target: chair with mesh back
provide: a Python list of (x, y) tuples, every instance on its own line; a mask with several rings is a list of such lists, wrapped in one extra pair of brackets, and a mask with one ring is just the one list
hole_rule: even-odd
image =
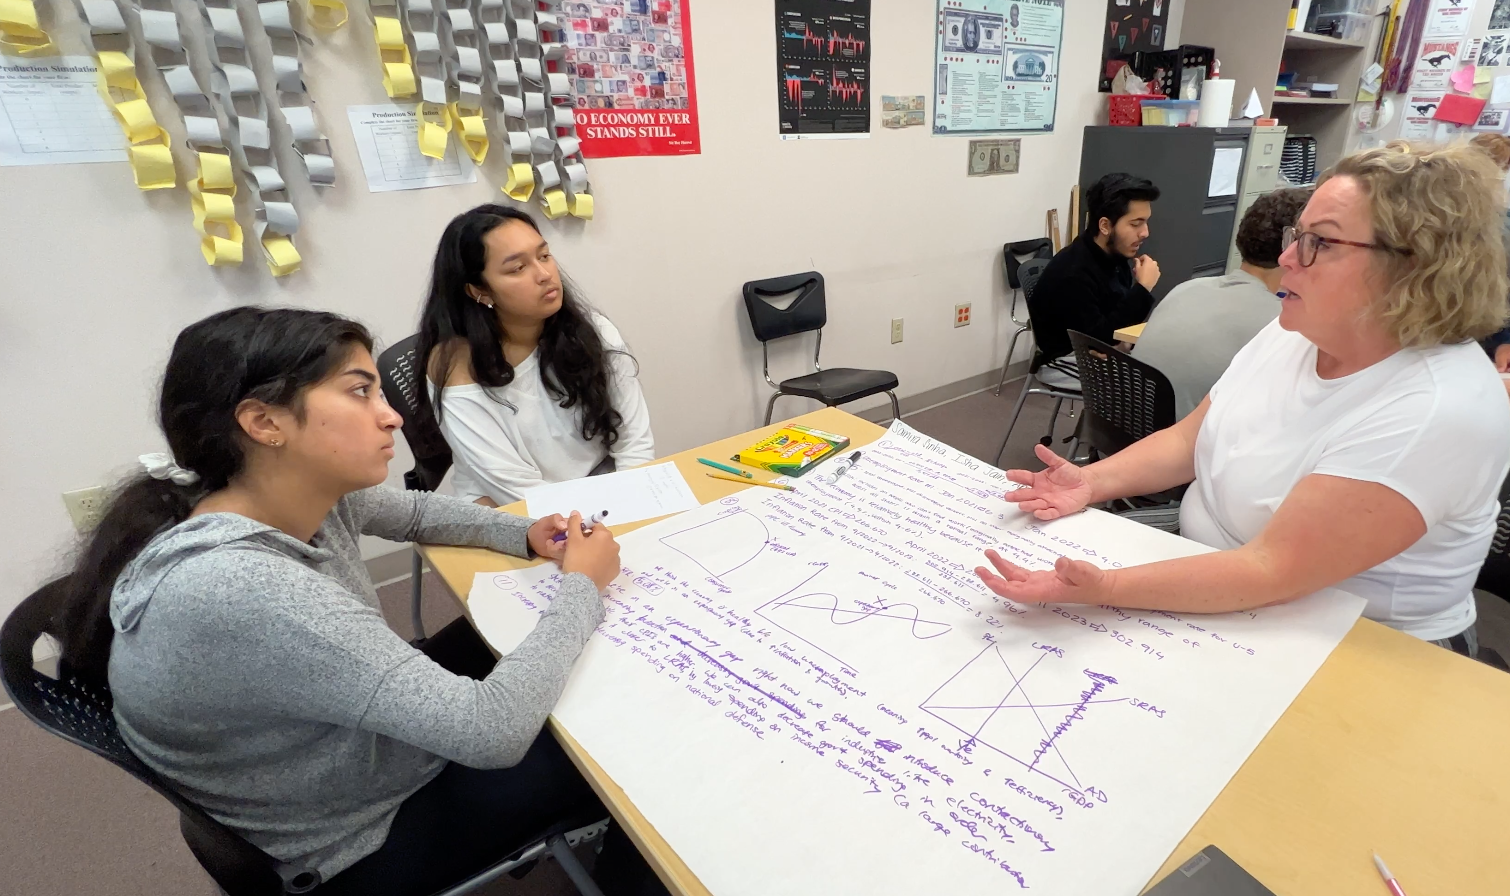
[(1081, 381), (1084, 406), (1078, 436), (1097, 454), (1110, 455), (1153, 433), (1176, 423), (1174, 391), (1168, 378), (1158, 369), (1090, 336), (1070, 329), (1068, 335), (1074, 350)]
[[(1036, 347), (1030, 370), (1013, 410), (1008, 427), (995, 458), (995, 463), (999, 464), (1028, 395), (1044, 395), (1054, 398), (1055, 402), (1047, 434), (1039, 440), (1041, 444), (1052, 445), (1055, 434), (1055, 427), (1064, 401), (1078, 402), (1082, 396), (1077, 385), (1071, 386), (1077, 373), (1073, 364), (1065, 359), (1048, 359)], [(1030, 300), (1050, 259), (1036, 257), (1021, 264), (1016, 274), (1026, 301)], [(1051, 373), (1058, 378), (1050, 382), (1044, 378)], [(1032, 320), (1031, 314), (1028, 323), (1031, 330)]]
[[(451, 451), (433, 418), (422, 412), (420, 390), (427, 387), (422, 360), (415, 358), (419, 337), (417, 333), (400, 341), (381, 353), (377, 361), (384, 397), (404, 420), (402, 431), (415, 459), (415, 467), (403, 475), (406, 489), (433, 491), (441, 483), (452, 462)], [(423, 562), (417, 546), (413, 550), (411, 584), (411, 617), (415, 639), (425, 638), (422, 617), (422, 584)]]
[[(1031, 331), (1029, 322), (1016, 318), (1019, 294), (1024, 290), (1019, 272), (1027, 260), (1050, 260), (1053, 254), (1052, 243), (1047, 237), (1009, 243), (1003, 245), (1003, 271), (1008, 288), (1013, 291), (1009, 309), (1009, 317), (1013, 330), (995, 394), (1000, 396), (1020, 336)], [(1034, 283), (1042, 266), (1035, 266)]]
[[(118, 766), (168, 800), (180, 813), (180, 830), (190, 851), (227, 896), (319, 896), (321, 876), (311, 869), (280, 862), (250, 843), (179, 794), (131, 752), (122, 739), (112, 712), (113, 700), (107, 683), (84, 680), (61, 664), (57, 680), (34, 669), (32, 648), (42, 636), (58, 636), (56, 620), (67, 593), (67, 576), (44, 585), (13, 610), (0, 627), (0, 681), (19, 711), (48, 732), (84, 748)], [(519, 876), (547, 853), (556, 859), (582, 896), (603, 896), (571, 849), (579, 843), (599, 837), (609, 821), (584, 818), (555, 825), (482, 871), (439, 892), (413, 896), (465, 896), (506, 873)]]
[(67, 577), (49, 583), (22, 601), (0, 627), (0, 679), (17, 708), (40, 727), (115, 764), (167, 799), (180, 811), (180, 830), (191, 852), (220, 887), (232, 896), (278, 896), (311, 892), (319, 882), (319, 876), (310, 870), (278, 862), (180, 796), (127, 748), (114, 721), (110, 691), (105, 683), (87, 681), (63, 668), (55, 680), (33, 668), (33, 645), (44, 635), (57, 636), (54, 620), (67, 591)]
[[(889, 371), (845, 368), (822, 369), (820, 362), (822, 328), (826, 323), (826, 304), (823, 277), (817, 271), (745, 283), (742, 292), (754, 335), (762, 344), (764, 378), (777, 391), (770, 397), (764, 423), (770, 423), (776, 400), (783, 395), (811, 398), (832, 407), (884, 392), (890, 397), (893, 418), (900, 417), (898, 400), (894, 390), (899, 384), (897, 377)], [(812, 331), (817, 333), (814, 361), (815, 373), (784, 380), (779, 384), (770, 378), (768, 344), (772, 340)], [(773, 300), (794, 294), (794, 298), (785, 308), (778, 307)]]

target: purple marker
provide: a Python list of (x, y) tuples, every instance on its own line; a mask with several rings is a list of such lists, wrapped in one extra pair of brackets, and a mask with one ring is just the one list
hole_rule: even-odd
[[(609, 513), (606, 509), (595, 514), (587, 521), (582, 524), (582, 530), (584, 535), (589, 534), (594, 526), (601, 524)], [(566, 534), (563, 532), (552, 537), (552, 542), (557, 543), (566, 540)]]

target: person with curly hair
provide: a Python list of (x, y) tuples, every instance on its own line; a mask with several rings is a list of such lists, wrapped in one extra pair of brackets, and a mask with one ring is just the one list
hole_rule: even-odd
[(1080, 603), (1183, 612), (1218, 613), (1282, 604), (1333, 587), (1365, 599), (1364, 616), (1463, 654), (1477, 655), (1473, 585), (1496, 531), (1499, 489), (1510, 466), (1510, 407), (1492, 364), (1475, 342), (1504, 324), (1507, 277), (1498, 168), (1484, 153), (1466, 144), (1426, 148), (1395, 142), (1341, 159), (1321, 180), (1295, 226), (1284, 231), (1280, 315), (1243, 348), (1194, 413), (1100, 462), (1078, 468), (1038, 445), (1043, 471), (1009, 470), (1008, 479), (1023, 486), (1004, 498), (1039, 519), (1052, 520), (1095, 503), (1190, 484), (1180, 508), (1180, 534), (1216, 549), (1209, 553), (1115, 570), (1063, 557), (1049, 570), (1024, 570), (990, 550), (977, 574), (996, 595), (1023, 602)]
[(1310, 189), (1291, 188), (1276, 191), (1256, 199), (1240, 223), (1236, 243), (1242, 258), (1240, 268), (1224, 276), (1195, 278), (1175, 287), (1153, 312), (1131, 354), (1159, 369), (1169, 378), (1174, 389), (1177, 418), (1191, 413), (1227, 368), (1235, 354), (1280, 313), (1280, 301), (1278, 297), (1283, 231), (1296, 222), (1310, 195)]

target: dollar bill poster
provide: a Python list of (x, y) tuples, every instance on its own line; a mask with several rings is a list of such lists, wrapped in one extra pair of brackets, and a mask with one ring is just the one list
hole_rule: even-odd
[(937, 15), (934, 134), (954, 134), (1005, 132), (1052, 132), (1057, 106), (1057, 89), (1064, 19), (1064, 0), (938, 0)]
[(690, 19), (688, 15), (689, 0), (565, 0), (559, 5), (570, 26), (565, 59), (566, 74), (575, 80), (577, 132), (586, 158), (699, 154), (700, 142)]
[(863, 137), (869, 135), (871, 98), (870, 91), (870, 0), (777, 0), (775, 6), (777, 49), (779, 128), (781, 139)]

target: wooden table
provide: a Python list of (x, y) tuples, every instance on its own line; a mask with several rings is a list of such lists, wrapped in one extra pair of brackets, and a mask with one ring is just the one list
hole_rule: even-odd
[(1141, 323), (1114, 331), (1114, 336), (1116, 341), (1132, 344), (1136, 344), (1138, 340), (1141, 336), (1147, 323)]
[[(1510, 676), (1370, 621), (1359, 621), (1168, 859), (1155, 881), (1210, 843), (1219, 846), (1279, 896), (1382, 896), (1387, 893), (1370, 860), (1376, 849), (1411, 896), (1486, 896), (1510, 891)], [(709, 893), (590, 756), (553, 720), (553, 729), (579, 768), (673, 893), (697, 896)], [(476, 572), (500, 571), (530, 564), (482, 549), (429, 546), (421, 550), (464, 607)], [(701, 502), (728, 496), (742, 486), (706, 477), (696, 458), (722, 459), (777, 428), (777, 424), (672, 456)], [(879, 436), (882, 428), (831, 408), (794, 419), (819, 428), (844, 433), (859, 447)], [(618, 536), (649, 522), (611, 527)], [(523, 514), (522, 502), (504, 509)]]

